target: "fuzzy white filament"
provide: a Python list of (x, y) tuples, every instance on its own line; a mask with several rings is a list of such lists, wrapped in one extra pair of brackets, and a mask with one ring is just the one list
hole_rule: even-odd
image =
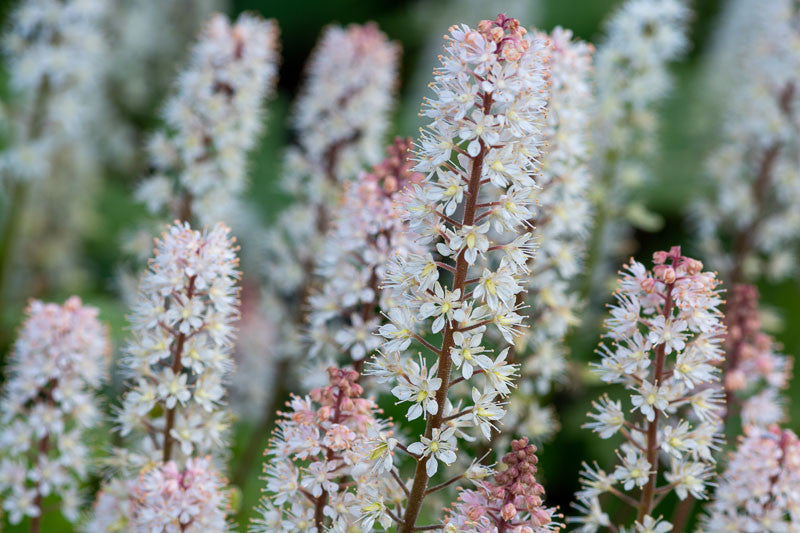
[(33, 301), (28, 308), (27, 315), (9, 362), (8, 375), (0, 400), (0, 499), (11, 523), (16, 524), (24, 517), (32, 517), (37, 529), (42, 515), (47, 512), (43, 504), (45, 498), (57, 496), (57, 507), (69, 521), (77, 521), (81, 505), (80, 482), (87, 477), (90, 464), (90, 451), (85, 441), (86, 431), (101, 421), (101, 412), (97, 405), (95, 394), (107, 376), (110, 349), (107, 328), (97, 320), (97, 309), (83, 305), (78, 297), (72, 297), (62, 305)]

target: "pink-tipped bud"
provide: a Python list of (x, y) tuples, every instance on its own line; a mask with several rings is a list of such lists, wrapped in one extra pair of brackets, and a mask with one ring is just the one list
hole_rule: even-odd
[(509, 503), (504, 505), (501, 512), (501, 515), (504, 520), (509, 521), (513, 520), (517, 514), (517, 510), (513, 503)]

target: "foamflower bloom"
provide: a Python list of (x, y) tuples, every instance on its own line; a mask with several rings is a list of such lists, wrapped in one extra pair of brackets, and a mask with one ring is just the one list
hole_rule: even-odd
[(734, 530), (743, 531), (793, 531), (800, 525), (800, 441), (793, 431), (773, 426), (769, 428), (753, 427), (739, 439), (738, 446), (732, 454), (724, 472), (721, 476), (713, 499), (706, 507), (706, 515), (700, 520), (705, 530), (712, 531)]
[(258, 516), (251, 523), (249, 530), (253, 533), (343, 531), (372, 531), (372, 524), (377, 522), (385, 529), (393, 522), (388, 510), (401, 496), (403, 488), (397, 484), (397, 472), (390, 462), (397, 442), (391, 435), (390, 425), (379, 418), (380, 412), (373, 401), (362, 397), (363, 389), (357, 382), (358, 373), (352, 370), (330, 367), (327, 372), (330, 382), (328, 386), (315, 389), (306, 397), (294, 396), (287, 404), (289, 410), (282, 413), (269, 447), (265, 453), (268, 458), (263, 467), (266, 492), (257, 509)]
[(56, 496), (55, 506), (68, 521), (75, 522), (78, 518), (83, 499), (80, 493), (80, 485), (88, 476), (91, 462), (89, 446), (86, 441), (86, 431), (101, 423), (102, 416), (95, 395), (107, 378), (110, 350), (107, 328), (99, 322), (97, 309), (83, 305), (79, 297), (71, 297), (62, 305), (32, 300), (8, 363), (8, 379), (4, 385), (0, 399), (0, 493), (2, 508), (11, 524), (19, 523), (24, 517), (30, 517), (38, 524), (46, 510), (43, 504), (45, 498)]
[[(725, 12), (719, 38), (708, 59), (709, 82), (704, 89), (710, 101), (704, 104), (717, 113), (722, 124), (714, 149), (707, 159), (707, 180), (711, 194), (695, 203), (694, 213), (704, 252), (722, 272), (725, 280), (732, 284), (754, 281), (756, 276), (765, 275), (777, 281), (796, 274), (799, 247), (800, 215), (796, 207), (800, 199), (800, 142), (798, 138), (797, 108), (800, 97), (800, 81), (798, 57), (800, 47), (799, 10), (790, 0), (771, 0), (761, 3), (756, 11), (747, 1), (730, 2)], [(749, 76), (742, 78), (739, 73), (747, 71)]]
[[(414, 170), (425, 174), (423, 182), (411, 186), (403, 207), (408, 228), (418, 235), (417, 243), (435, 248), (442, 260), (436, 262), (430, 252), (413, 261), (393, 258), (387, 267), (393, 284), (403, 295), (378, 332), (386, 339), (367, 371), (381, 380), (394, 383), (392, 393), (406, 406), (409, 420), (426, 412), (426, 428), (410, 446), (417, 464), (399, 532), (412, 532), (426, 494), (427, 480), (458, 456), (458, 439), (469, 439), (487, 423), (497, 423), (503, 398), (510, 393), (517, 367), (507, 361), (508, 348), (493, 354), (484, 349), (479, 336), (464, 349), (465, 338), (461, 335), (460, 367), (475, 353), (476, 357), (469, 364), (467, 383), (478, 390), (477, 403), (460, 409), (458, 399), (448, 397), (457, 333), (481, 333), (480, 327), (490, 328), (511, 344), (524, 318), (515, 311), (532, 248), (520, 249), (518, 238), (529, 231), (528, 223), (537, 194), (536, 177), (545, 136), (548, 89), (549, 55), (545, 38), (527, 33), (517, 20), (500, 15), (496, 20), (483, 20), (476, 30), (464, 25), (450, 28), (440, 66), (435, 72), (434, 98), (425, 101), (422, 113), (432, 121), (421, 133), (413, 152)], [(406, 351), (413, 345), (426, 349), (420, 363)], [(438, 331), (442, 337), (441, 344), (434, 345), (425, 339)], [(515, 261), (505, 252), (507, 248), (517, 255)]]
[(368, 173), (363, 173), (356, 181), (348, 183), (340, 204), (335, 207), (329, 229), (316, 262), (316, 270), (323, 284), (310, 298), (309, 335), (312, 341), (312, 356), (324, 361), (329, 360), (341, 353), (347, 353), (351, 362), (358, 367), (382, 344), (376, 330), (384, 319), (380, 313), (389, 313), (402, 296), (384, 285), (387, 273), (385, 264), (389, 257), (397, 255), (409, 259), (420, 257), (424, 249), (415, 243), (411, 234), (401, 218), (401, 210), (395, 207), (402, 202), (407, 187), (420, 181), (424, 176), (411, 170), (412, 163), (408, 159), (412, 140), (398, 138), (386, 149), (386, 157)]
[[(573, 37), (572, 32), (559, 27), (548, 35), (551, 53), (551, 82), (546, 134), (549, 148), (543, 156), (541, 172), (538, 178), (538, 206), (530, 221), (534, 228), (532, 234), (523, 234), (505, 250), (509, 260), (526, 266), (530, 271), (525, 281), (525, 292), (517, 293), (518, 302), (529, 305), (530, 324), (515, 343), (515, 360), (520, 362), (519, 391), (510, 405), (509, 414), (505, 421), (504, 433), (511, 435), (517, 432), (539, 441), (549, 438), (557, 427), (557, 423), (539, 424), (541, 409), (529, 408), (566, 378), (568, 350), (563, 339), (569, 330), (579, 323), (579, 312), (582, 306), (577, 280), (583, 272), (583, 261), (592, 213), (589, 191), (593, 180), (589, 167), (590, 146), (589, 125), (594, 103), (592, 65), (593, 47)], [(522, 260), (534, 250), (536, 255), (535, 260)]]
[(237, 202), (246, 185), (246, 167), (248, 154), (257, 141), (264, 122), (264, 100), (273, 93), (277, 76), (278, 50), (278, 31), (276, 23), (245, 12), (234, 23), (220, 13), (212, 17), (192, 50), (189, 64), (178, 78), (175, 91), (164, 107), (163, 116), (166, 127), (151, 138), (148, 144), (148, 155), (152, 173), (139, 185), (137, 196), (152, 212), (159, 213), (166, 209), (170, 216), (187, 222), (198, 221), (202, 226), (222, 221), (232, 224), (237, 211)]
[[(619, 434), (626, 438), (617, 453), (619, 461), (613, 472), (607, 473), (597, 466), (585, 464), (581, 476), (582, 489), (577, 493), (576, 516), (568, 518), (583, 532), (593, 532), (610, 524), (609, 515), (603, 512), (602, 497), (617, 496), (637, 509), (635, 528), (668, 531), (673, 527), (653, 513), (658, 501), (654, 495), (674, 490), (678, 498), (705, 498), (714, 473), (715, 453), (719, 448), (724, 398), (719, 382), (720, 366), (724, 359), (723, 341), (725, 332), (720, 306), (722, 302), (715, 273), (704, 271), (700, 261), (681, 255), (680, 247), (654, 253), (652, 270), (633, 260), (623, 268), (606, 328), (611, 344), (602, 344), (598, 350), (601, 360), (593, 365), (593, 370), (603, 382), (624, 386), (629, 392), (629, 401), (615, 401), (605, 397), (594, 404), (587, 427), (606, 440)], [(635, 491), (636, 501), (620, 491)]]

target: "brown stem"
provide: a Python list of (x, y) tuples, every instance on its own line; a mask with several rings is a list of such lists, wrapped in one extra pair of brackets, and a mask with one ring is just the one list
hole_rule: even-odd
[(677, 506), (671, 521), (673, 525), (673, 531), (684, 531), (694, 506), (696, 500), (693, 496), (689, 495), (685, 499), (680, 502)]
[[(646, 515), (649, 515), (652, 509), (658, 468), (658, 451), (657, 432), (660, 412), (654, 409), (654, 419), (648, 424), (647, 433), (646, 458), (651, 467), (649, 479), (642, 492), (639, 505), (637, 520), (641, 523)], [(665, 351), (666, 343), (661, 343), (656, 350), (656, 358), (654, 370), (654, 385), (658, 387), (662, 379), (666, 355)], [(667, 283), (665, 291), (665, 301), (662, 313), (666, 320), (670, 317), (673, 305), (672, 293), (673, 283)]]
[[(439, 408), (436, 414), (429, 417), (427, 421), (425, 433), (427, 438), (431, 438), (433, 430), (441, 427), (450, 379), (452, 361), (450, 355), (450, 350), (454, 342), (453, 338), (454, 330), (453, 326), (448, 322), (445, 326), (442, 343), (438, 359), (439, 363), (437, 375), (442, 384), (436, 393), (436, 401)], [(412, 533), (415, 529), (415, 525), (424, 500), (428, 481), (425, 460), (418, 460), (416, 468), (414, 478), (403, 521), (399, 528), (397, 533)], [(466, 203), (462, 219), (463, 225), (473, 225), (475, 217), (483, 163), (487, 150), (486, 144), (480, 139), (480, 151), (473, 161), (466, 198)], [(453, 282), (453, 291), (460, 290), (463, 295), (469, 265), (464, 257), (465, 249), (460, 252), (456, 261), (456, 271)], [(489, 114), (492, 103), (492, 95), (486, 92), (483, 96), (483, 114)]]
[[(41, 528), (41, 519), (44, 512), (42, 508), (43, 498), (41, 491), (39, 489), (39, 482), (37, 482), (35, 487), (36, 495), (33, 502), (34, 507), (39, 508), (39, 515), (32, 518), (31, 523), (30, 533), (39, 533)], [(45, 435), (39, 442), (38, 449), (39, 456), (47, 455), (49, 447), (49, 435)]]
[[(171, 431), (174, 425), (175, 415), (178, 406), (177, 403), (174, 407), (167, 410), (165, 425), (163, 436), (164, 445), (163, 452), (163, 462), (166, 463), (171, 459), (171, 453), (174, 440), (171, 435)], [(187, 337), (185, 333), (179, 333), (176, 342), (173, 355), (172, 369), (175, 376), (179, 375), (182, 370), (182, 353)], [(189, 282), (186, 295), (188, 302), (193, 296), (195, 285), (196, 275), (189, 277)]]
[(774, 165), (780, 149), (780, 143), (776, 142), (767, 148), (764, 153), (756, 180), (753, 184), (753, 195), (756, 206), (756, 214), (752, 222), (744, 229), (736, 234), (734, 245), (734, 252), (732, 269), (729, 276), (729, 282), (733, 285), (741, 282), (743, 278), (743, 267), (747, 257), (751, 251), (757, 231), (764, 218), (766, 205), (766, 198)]

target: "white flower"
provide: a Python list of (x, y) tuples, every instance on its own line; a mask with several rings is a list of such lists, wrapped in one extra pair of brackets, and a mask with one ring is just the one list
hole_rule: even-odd
[(473, 387), (472, 392), (472, 399), (474, 403), (471, 413), (473, 424), (479, 427), (481, 431), (487, 440), (491, 440), (491, 434), (493, 429), (497, 429), (494, 423), (502, 418), (505, 412), (494, 400), (499, 394), (493, 390), (485, 390), (482, 392)]
[(669, 405), (669, 396), (665, 387), (645, 381), (644, 381), (638, 390), (638, 394), (631, 397), (631, 401), (635, 409), (639, 409), (651, 423), (655, 417), (655, 409), (663, 413)]
[(636, 533), (667, 533), (672, 531), (672, 524), (664, 520), (660, 517), (655, 519), (648, 515), (644, 517), (641, 523), (637, 521), (635, 524)]
[(506, 359), (509, 349), (505, 347), (493, 361), (485, 356), (479, 356), (479, 365), (484, 369), (484, 374), (487, 378), (489, 386), (503, 396), (510, 394), (510, 386), (513, 386), (512, 378), (516, 373), (516, 367), (512, 364), (507, 364)]
[(421, 305), (419, 311), (419, 318), (424, 319), (432, 316), (436, 317), (432, 325), (431, 331), (436, 334), (443, 329), (445, 325), (445, 319), (448, 323), (453, 319), (460, 321), (464, 319), (464, 312), (460, 308), (461, 304), (460, 299), (461, 290), (450, 291), (444, 288), (437, 282), (434, 286), (434, 294), (430, 296), (430, 300)]
[(608, 439), (619, 431), (625, 425), (625, 417), (619, 401), (612, 401), (607, 396), (603, 396), (600, 400), (600, 404), (593, 402), (592, 405), (598, 413), (589, 413), (590, 418), (596, 420), (582, 426), (598, 433), (602, 439)]
[(634, 450), (629, 447), (624, 456), (620, 455), (621, 464), (617, 466), (613, 476), (623, 483), (625, 490), (631, 490), (634, 486), (641, 487), (645, 485), (649, 479), (651, 471), (651, 465), (646, 459), (638, 450)]
[(391, 322), (383, 325), (379, 329), (379, 334), (389, 340), (383, 346), (384, 350), (391, 352), (400, 352), (408, 348), (414, 335), (414, 327), (415, 321), (414, 316), (407, 307), (396, 307), (391, 310), (388, 317)]
[(453, 362), (457, 368), (461, 368), (463, 379), (469, 379), (473, 376), (474, 366), (478, 365), (477, 359), (485, 350), (482, 345), (482, 335), (485, 328), (476, 328), (468, 332), (455, 331), (453, 335), (454, 345), (450, 350), (450, 354)]
[(337, 475), (335, 471), (338, 465), (336, 461), (315, 461), (308, 465), (306, 469), (307, 475), (303, 475), (300, 483), (303, 488), (310, 489), (313, 496), (319, 497), (323, 491), (332, 492), (336, 490), (338, 485), (335, 479)]
[(647, 339), (655, 346), (664, 344), (665, 353), (669, 354), (675, 351), (680, 351), (684, 349), (685, 345), (684, 336), (683, 332), (687, 329), (687, 323), (683, 320), (671, 320), (667, 321), (663, 316), (658, 316), (653, 320), (652, 329)]
[(436, 401), (436, 393), (442, 385), (442, 380), (436, 376), (438, 369), (438, 362), (428, 371), (424, 365), (420, 365), (415, 373), (410, 373), (407, 377), (407, 381), (403, 382), (392, 389), (392, 394), (401, 401), (405, 401), (414, 402), (407, 412), (407, 419), (413, 420), (423, 415), (429, 414), (434, 415), (438, 412), (439, 407)]
[(423, 459), (427, 458), (426, 463), (426, 471), (429, 478), (435, 475), (438, 469), (438, 460), (443, 462), (447, 465), (454, 463), (456, 459), (455, 451), (456, 447), (453, 428), (448, 428), (443, 431), (438, 428), (434, 428), (430, 439), (423, 436), (420, 437), (420, 442), (416, 442), (408, 446), (408, 451), (419, 456)]

